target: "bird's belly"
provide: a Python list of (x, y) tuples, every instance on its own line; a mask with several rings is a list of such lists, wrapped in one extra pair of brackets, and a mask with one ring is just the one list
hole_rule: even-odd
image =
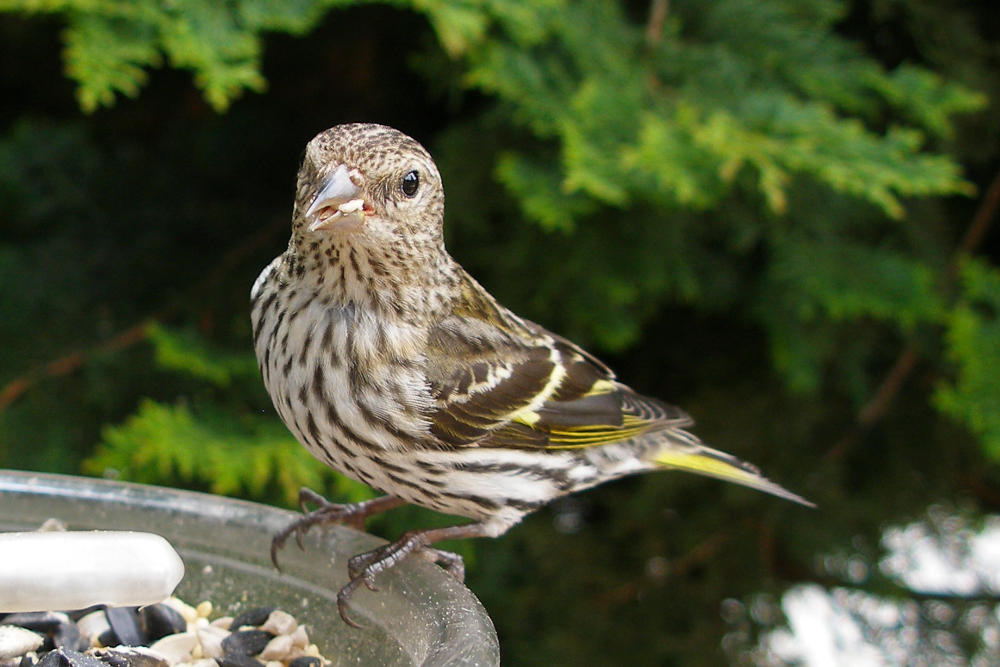
[(353, 309), (332, 309), (315, 300), (273, 309), (284, 316), (265, 317), (256, 349), (266, 386), (279, 416), (296, 438), (317, 458), (348, 476), (389, 493), (392, 484), (390, 455), (427, 446), (430, 432), (424, 415), (430, 402), (428, 390), (412, 332), (365, 317)]

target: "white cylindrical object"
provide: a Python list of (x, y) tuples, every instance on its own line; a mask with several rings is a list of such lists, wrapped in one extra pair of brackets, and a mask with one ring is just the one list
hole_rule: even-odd
[(113, 531), (0, 533), (0, 612), (13, 612), (81, 609), (92, 605), (133, 606), (158, 602), (168, 597), (180, 581), (184, 572), (183, 562), (170, 544), (161, 536), (149, 533)]

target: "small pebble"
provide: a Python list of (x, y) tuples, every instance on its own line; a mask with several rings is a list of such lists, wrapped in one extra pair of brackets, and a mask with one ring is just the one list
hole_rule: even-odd
[(38, 531), (43, 532), (66, 531), (67, 529), (66, 525), (58, 519), (54, 518), (48, 518), (39, 526)]
[(36, 664), (40, 667), (70, 667), (71, 663), (70, 658), (63, 653), (64, 649), (49, 650)]
[(243, 630), (232, 633), (222, 641), (222, 648), (225, 654), (230, 655), (245, 655), (249, 656), (258, 655), (267, 645), (273, 637), (271, 633), (261, 630)]
[(194, 660), (190, 662), (178, 663), (175, 667), (218, 667), (216, 660), (208, 658), (202, 658), (204, 659)]
[(198, 639), (195, 632), (186, 632), (167, 636), (160, 639), (155, 642), (149, 647), (151, 651), (162, 656), (168, 663), (173, 664), (185, 661), (190, 658), (193, 650), (198, 644)]
[(289, 662), (287, 667), (320, 667), (321, 663), (319, 658), (312, 656), (302, 656), (296, 658)]
[(266, 630), (271, 633), (278, 635), (289, 635), (295, 631), (299, 624), (292, 615), (287, 612), (279, 609), (274, 609), (268, 616), (266, 621), (260, 627), (261, 630)]
[(46, 651), (55, 648), (66, 648), (73, 651), (83, 648), (80, 633), (75, 623), (71, 621), (67, 614), (60, 612), (21, 612), (9, 614), (4, 618), (4, 624), (14, 625), (37, 632), (45, 636), (45, 641), (41, 648)]
[(187, 622), (179, 611), (165, 604), (160, 603), (146, 606), (139, 610), (139, 623), (148, 641), (154, 641), (168, 635), (183, 632), (187, 629)]
[(216, 660), (220, 667), (265, 667), (262, 662), (248, 655), (230, 654)]
[(286, 612), (279, 609), (276, 609), (269, 614), (266, 621), (260, 625), (260, 629), (271, 632), (276, 635), (281, 635), (290, 634), (297, 628), (298, 624), (295, 618)]
[(274, 607), (253, 608), (237, 616), (208, 620), (214, 605), (205, 601), (194, 607), (174, 598), (144, 607), (91, 607), (71, 612), (37, 612), (0, 614), (0, 667), (293, 667), (323, 667), (327, 662), (309, 640), (306, 628), (291, 615)]
[(118, 645), (135, 646), (147, 644), (147, 639), (140, 626), (136, 607), (108, 607), (105, 611), (107, 619), (116, 639), (107, 642), (101, 641), (107, 645)]
[(282, 660), (287, 658), (293, 646), (293, 639), (288, 635), (279, 635), (270, 640), (264, 648), (259, 654), (260, 660), (269, 661)]
[(197, 617), (197, 613), (194, 607), (187, 604), (178, 598), (174, 597), (170, 597), (161, 603), (168, 606), (179, 612), (186, 622), (190, 623), (195, 621)]
[(259, 627), (267, 621), (272, 612), (276, 611), (276, 607), (260, 607), (248, 610), (240, 614), (233, 619), (230, 629), (235, 631), (245, 626)]
[(309, 641), (305, 626), (299, 625), (290, 636), (295, 647), (303, 648), (309, 644)]
[(62, 648), (57, 648), (45, 654), (37, 663), (38, 667), (107, 667), (107, 665), (96, 658), (73, 650)]
[(199, 618), (206, 618), (212, 614), (213, 608), (212, 601), (206, 600), (201, 602), (197, 605), (195, 609), (196, 613)]
[(0, 625), (0, 659), (7, 659), (23, 655), (28, 652), (38, 649), (44, 643), (45, 638), (36, 632), (12, 625)]
[(224, 653), (222, 643), (225, 638), (229, 636), (228, 630), (209, 625), (195, 630), (202, 650), (202, 657), (207, 658), (220, 658)]
[(117, 636), (112, 629), (109, 628), (93, 639), (93, 645), (101, 647), (114, 646), (119, 644)]
[(92, 645), (100, 637), (111, 629), (104, 610), (98, 610), (89, 613), (80, 618), (77, 622), (77, 626), (82, 638), (88, 645)]
[(61, 625), (70, 623), (70, 619), (65, 613), (47, 611), (45, 612), (20, 612), (8, 614), (3, 619), (4, 624), (14, 625), (25, 628), (38, 631), (46, 634), (55, 631)]
[(122, 646), (111, 649), (91, 649), (90, 653), (111, 667), (169, 667), (166, 660), (145, 647), (127, 647)]

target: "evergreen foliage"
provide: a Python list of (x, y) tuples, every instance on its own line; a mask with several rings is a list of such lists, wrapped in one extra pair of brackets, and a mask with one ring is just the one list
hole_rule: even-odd
[(214, 391), (200, 391), (195, 397), (168, 405), (149, 399), (140, 401), (137, 411), (122, 424), (104, 427), (98, 450), (84, 462), (84, 471), (99, 475), (111, 471), (125, 479), (153, 483), (169, 480), (187, 486), (203, 487), (216, 494), (271, 498), (292, 506), (297, 504), (298, 490), (303, 485), (359, 500), (372, 496), (364, 486), (336, 474), (316, 461), (275, 418), (254, 413), (239, 401), (240, 391), (230, 389), (235, 382), (251, 385), (259, 379), (255, 361), (246, 355), (211, 348), (203, 338), (188, 331), (176, 331), (154, 324), (146, 332), (158, 367), (208, 383)]
[[(614, 2), (603, 0), (402, 0), (184, 1), (0, 0), (0, 118), (0, 465), (181, 485), (291, 505), (301, 484), (352, 501), (371, 494), (313, 460), (277, 422), (250, 351), (247, 294), (255, 275), (286, 243), (296, 155), (314, 133), (337, 122), (360, 120), (393, 124), (427, 144), (445, 176), (448, 247), (505, 304), (607, 357), (625, 382), (687, 408), (705, 439), (762, 465), (769, 476), (820, 503), (820, 518), (747, 492), (677, 475), (628, 480), (560, 503), (493, 543), (464, 547), (472, 583), (494, 617), (510, 664), (619, 662), (668, 664), (761, 659), (757, 640), (782, 620), (778, 597), (792, 582), (811, 581), (891, 598), (912, 592), (877, 575), (884, 526), (922, 518), (936, 501), (968, 514), (996, 511), (1000, 485), (1000, 273), (995, 231), (967, 243), (969, 219), (991, 220), (997, 197), (986, 187), (1000, 162), (1000, 60), (992, 6), (916, 1), (749, 0)], [(935, 600), (918, 604), (922, 633), (966, 630), (939, 621), (940, 604), (993, 610), (991, 602)], [(375, 525), (391, 532), (448, 519), (406, 509)], [(865, 562), (869, 575), (853, 577), (846, 562)]]
[(967, 260), (961, 267), (961, 292), (957, 303), (949, 314), (946, 337), (948, 359), (957, 367), (956, 379), (942, 385), (936, 394), (937, 404), (941, 410), (966, 424), (982, 439), (985, 450), (992, 459), (1000, 460), (1000, 375), (997, 371), (1000, 367), (1000, 270), (980, 260)]
[(83, 467), (87, 472), (101, 474), (111, 469), (127, 479), (149, 483), (169, 479), (187, 486), (204, 486), (213, 493), (268, 497), (272, 483), (280, 486), (280, 499), (290, 505), (296, 502), (298, 488), (303, 483), (319, 488), (325, 488), (322, 467), (313, 466), (309, 456), (288, 433), (272, 420), (261, 419), (234, 423), (232, 414), (203, 409), (196, 412), (182, 403), (169, 407), (146, 399), (141, 402), (136, 413), (119, 426), (110, 426), (104, 430), (102, 445)]

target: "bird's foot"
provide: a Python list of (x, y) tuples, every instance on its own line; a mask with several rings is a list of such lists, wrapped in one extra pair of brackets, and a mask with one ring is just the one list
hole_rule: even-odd
[[(363, 530), (367, 516), (401, 506), (405, 502), (393, 496), (385, 496), (361, 502), (345, 504), (333, 503), (308, 488), (302, 488), (299, 493), (299, 505), (304, 514), (273, 536), (270, 551), (271, 559), (276, 568), (281, 569), (278, 560), (278, 553), (284, 546), (289, 537), (294, 536), (299, 549), (303, 549), (303, 537), (314, 525), (337, 524), (347, 525), (358, 530)], [(316, 509), (309, 511), (309, 505), (315, 505)]]
[(390, 568), (408, 555), (414, 554), (442, 567), (447, 573), (460, 582), (464, 582), (465, 568), (463, 558), (459, 554), (431, 547), (420, 543), (420, 531), (413, 531), (404, 535), (400, 540), (352, 557), (348, 562), (348, 571), (351, 579), (362, 579), (369, 589), (376, 590), (373, 579), (375, 574)]
[(378, 591), (375, 581), (376, 575), (395, 566), (410, 554), (418, 555), (442, 566), (447, 572), (460, 581), (464, 580), (464, 562), (460, 555), (427, 546), (439, 540), (482, 536), (482, 524), (467, 524), (451, 527), (407, 532), (395, 541), (350, 558), (348, 562), (348, 572), (350, 580), (338, 593), (338, 610), (345, 623), (354, 627), (361, 627), (348, 616), (347, 609), (349, 601), (354, 593), (362, 584), (370, 590)]

